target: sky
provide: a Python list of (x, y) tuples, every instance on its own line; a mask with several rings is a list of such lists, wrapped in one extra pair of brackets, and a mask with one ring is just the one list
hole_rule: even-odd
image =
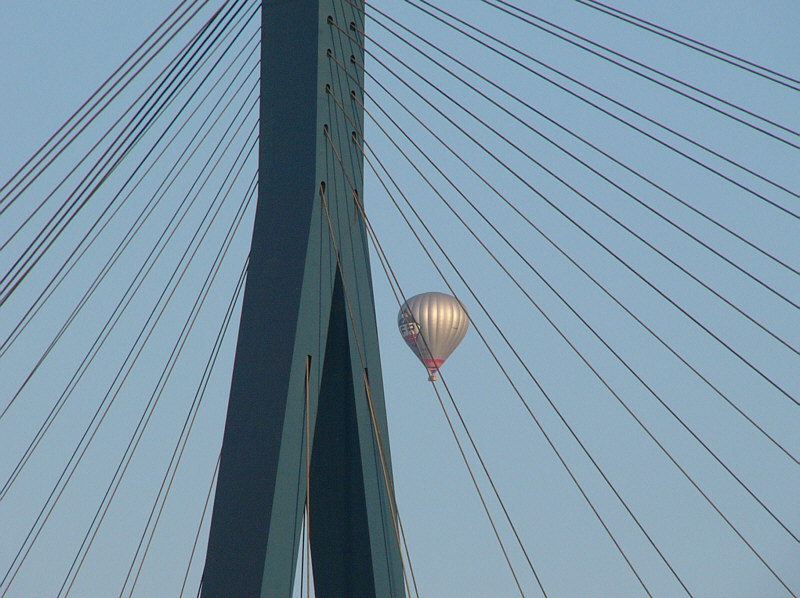
[[(431, 290), (455, 293), (469, 311), (474, 326), (441, 371), (549, 596), (645, 596), (642, 588), (480, 338), (479, 330), (653, 596), (687, 595), (552, 409), (555, 405), (693, 596), (791, 596), (687, 479), (691, 478), (793, 592), (800, 595), (800, 546), (658, 401), (656, 394), (795, 535), (800, 535), (800, 470), (784, 451), (800, 457), (800, 359), (799, 286), (798, 219), (695, 164), (413, 8), (409, 3), (377, 1), (374, 6), (499, 85), (497, 89), (394, 26), (410, 46), (380, 27), (390, 21), (375, 11), (368, 23), (365, 138), (473, 290), (473, 296), (417, 223), (413, 224), (452, 286), (450, 290), (419, 246), (391, 200), (404, 201), (385, 177), (366, 167), (364, 198), (368, 217), (406, 296)], [(171, 215), (239, 105), (242, 125), (222, 163), (159, 261), (14, 485), (0, 501), (0, 575), (9, 565), (102, 397), (156, 300), (239, 148), (250, 151), (255, 57), (241, 56), (243, 86), (184, 173), (0, 422), (0, 483), (5, 481)], [(519, 595), (427, 377), (395, 329), (398, 306), (372, 249), (373, 281), (397, 500), (420, 596), (490, 597)], [(161, 2), (75, 3), (9, 2), (0, 7), (0, 181), (6, 181), (166, 16), (170, 8)], [(446, 0), (436, 4), (506, 43), (792, 191), (794, 197), (517, 55), (525, 64), (783, 207), (797, 214), (797, 149), (643, 80), (479, 2)], [(225, 204), (70, 482), (12, 585), (0, 585), (8, 598), (56, 595), (175, 341), (256, 169), (252, 151)], [(110, 508), (70, 593), (75, 596), (129, 595), (133, 581), (124, 582), (147, 517), (247, 255), (253, 210), (250, 204)], [(572, 0), (515, 2), (540, 17), (798, 132), (798, 93), (626, 25)], [(220, 447), (238, 317), (233, 317), (133, 595), (178, 596)], [(798, 79), (798, 9), (792, 2), (614, 2), (613, 6)], [(178, 154), (171, 150), (107, 229), (0, 362), (5, 407)], [(0, 331), (5, 338), (104, 205), (106, 190), (122, 183), (130, 168), (114, 175), (0, 311)], [(124, 94), (0, 219), (0, 236), (4, 241), (140, 91), (142, 83)], [(476, 474), (526, 597), (542, 595), (482, 473)], [(585, 145), (501, 91), (513, 94), (763, 250), (749, 246)], [(557, 149), (531, 129), (551, 138), (740, 267), (743, 273)], [(50, 203), (0, 255), (3, 273), (46, 218)], [(414, 47), (438, 58), (518, 118), (511, 116), (431, 64)], [(195, 594), (201, 571), (207, 518), (187, 577), (186, 596)], [(520, 284), (509, 279), (436, 194), (446, 199)], [(578, 263), (666, 343), (661, 344), (563, 255)], [(586, 201), (590, 200), (696, 278), (690, 277)], [(532, 379), (487, 319), (480, 300), (537, 381)], [(460, 103), (520, 148), (510, 146), (439, 92)], [(512, 243), (517, 255), (465, 201), (469, 199)], [(762, 127), (800, 146), (800, 136), (768, 124)], [(604, 340), (654, 392), (648, 391), (597, 337)], [(498, 196), (503, 196), (554, 242), (538, 233)], [(432, 82), (433, 87), (394, 61), (391, 52)], [(721, 395), (730, 400), (776, 442), (747, 422)], [(666, 344), (706, 378), (706, 384), (668, 350)], [(412, 115), (436, 132), (449, 147), (432, 138)], [(549, 200), (598, 241), (594, 241), (550, 205)], [(254, 23), (233, 46), (246, 48)], [(143, 158), (146, 148), (136, 147), (125, 163)], [(528, 155), (575, 188), (554, 179)], [(561, 333), (595, 369), (590, 371)], [(598, 333), (595, 337), (566, 304)]]

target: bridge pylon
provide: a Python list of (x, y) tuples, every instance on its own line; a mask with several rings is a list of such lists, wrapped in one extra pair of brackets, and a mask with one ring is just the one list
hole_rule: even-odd
[(325, 598), (403, 597), (404, 583), (391, 477), (390, 456), (365, 222), (362, 216), (363, 158), (359, 150), (364, 119), (360, 104), (363, 82), (363, 50), (356, 30), (364, 30), (363, 6), (356, 0), (263, 0), (262, 15), (259, 180), (257, 206), (201, 594), (205, 598), (291, 598), (299, 552), (304, 508), (308, 498), (310, 544), (316, 597)]

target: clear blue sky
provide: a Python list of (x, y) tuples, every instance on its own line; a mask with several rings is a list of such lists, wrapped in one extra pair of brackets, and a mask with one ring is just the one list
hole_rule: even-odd
[[(643, 432), (520, 291), (510, 282), (368, 118), (365, 135), (534, 374), (694, 595), (700, 597), (780, 597), (789, 595)], [(425, 374), (396, 331), (397, 306), (374, 256), (373, 272), (396, 491), (421, 596), (481, 598), (518, 595)], [(442, 371), (550, 596), (643, 597), (642, 590), (473, 330)], [(795, 534), (800, 534), (800, 470), (621, 310), (368, 80), (368, 91), (575, 308)], [(30, 2), (0, 6), (0, 181), (5, 181), (169, 12), (164, 3)], [(650, 289), (440, 117), (370, 58), (366, 68), (558, 244), (795, 456), (800, 456), (800, 409)], [(431, 20), (404, 3), (380, 1), (376, 6), (557, 120), (798, 270), (800, 222), (645, 139)], [(689, 435), (479, 218), (418, 153), (410, 150), (415, 162), (498, 255), (527, 291), (797, 595), (800, 591), (800, 548)], [(99, 597), (117, 595), (247, 251), (252, 209), (237, 234), (215, 288), (73, 588), (73, 596)], [(427, 62), (372, 22), (367, 32), (669, 256), (793, 347), (800, 347), (800, 315), (796, 309), (670, 227)], [(795, 191), (800, 190), (798, 151), (639, 80), (475, 1), (447, 1), (440, 5), (530, 54)], [(56, 509), (6, 596), (20, 598), (55, 595), (163, 365), (224, 226), (219, 224), (164, 320)], [(412, 75), (403, 77), (535, 187), (794, 397), (800, 397), (800, 358), (669, 264)], [(800, 132), (800, 95), (610, 19), (571, 0), (522, 3), (540, 16)], [(0, 575), (4, 574), (73, 447), (172, 266), (158, 266), (129, 320), (124, 320), (0, 507)], [(229, 334), (134, 594), (169, 597), (178, 593), (219, 447), (235, 337)], [(793, 2), (647, 2), (613, 2), (615, 6), (798, 79), (800, 10)], [(680, 596), (680, 587), (609, 490), (457, 278), (445, 267), (453, 286), (654, 596)], [(158, 230), (154, 225), (124, 259), (0, 424), (0, 484), (6, 478), (92, 340)], [(618, 183), (795, 302), (800, 301), (800, 277), (758, 254), (489, 87), (478, 85), (529, 124), (561, 142)], [(115, 244), (114, 237), (133, 218), (131, 210), (108, 234), (0, 363), (0, 406), (6, 404)], [(445, 288), (369, 167), (364, 192), (368, 215), (407, 295)], [(681, 148), (797, 213), (799, 200), (670, 137)], [(3, 339), (57, 264), (53, 257), (0, 312)], [(58, 183), (54, 172), (0, 220), (0, 238), (6, 238), (47, 187)], [(527, 597), (541, 595), (508, 528), (499, 524)], [(201, 572), (203, 543), (189, 577), (188, 595), (193, 595)], [(62, 256), (86, 224), (79, 221), (56, 250)], [(70, 158), (88, 147), (84, 141), (55, 171), (63, 176)], [(400, 144), (410, 147), (384, 117), (378, 118)], [(501, 522), (501, 511), (490, 497), (491, 512)], [(10, 266), (8, 254), (0, 253), (2, 272)], [(797, 144), (800, 136), (780, 133)]]

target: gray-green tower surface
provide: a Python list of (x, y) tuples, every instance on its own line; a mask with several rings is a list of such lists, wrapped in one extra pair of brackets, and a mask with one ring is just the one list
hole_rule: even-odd
[[(264, 0), (262, 12), (259, 184), (257, 207), (202, 587), (203, 598), (291, 598), (299, 552), (304, 505), (308, 490), (310, 541), (316, 597), (400, 597), (405, 594), (400, 553), (390, 496), (391, 478), (388, 437), (365, 224), (358, 207), (363, 178), (363, 159), (353, 133), (360, 144), (364, 112), (360, 109), (363, 56), (360, 36), (350, 24), (363, 31), (363, 6), (356, 0)], [(389, 482), (387, 487), (381, 452)]]

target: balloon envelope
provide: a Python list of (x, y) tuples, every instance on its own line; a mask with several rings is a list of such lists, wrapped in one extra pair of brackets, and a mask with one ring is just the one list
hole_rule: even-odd
[(447, 294), (436, 292), (428, 292), (409, 298), (402, 306), (398, 315), (398, 328), (406, 343), (428, 369), (430, 380), (436, 380), (438, 369), (455, 349), (465, 336), (469, 325), (469, 318), (465, 308), (458, 300)]

